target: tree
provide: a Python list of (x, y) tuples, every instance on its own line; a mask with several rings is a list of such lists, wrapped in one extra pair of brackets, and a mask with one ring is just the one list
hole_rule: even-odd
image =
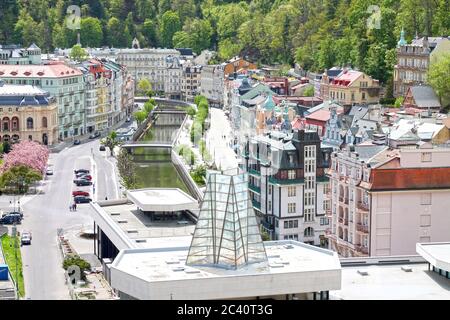
[(47, 165), (49, 154), (48, 148), (36, 142), (30, 141), (21, 141), (20, 143), (14, 144), (10, 152), (6, 154), (5, 153), (3, 166), (2, 166), (0, 171), (3, 172), (13, 167), (23, 165), (39, 172), (43, 173)]
[(121, 150), (117, 158), (117, 166), (119, 171), (119, 175), (121, 180), (121, 184), (127, 189), (136, 189), (138, 184), (137, 183), (137, 171), (136, 173), (137, 167), (133, 160), (131, 154), (125, 149), (121, 149)]
[(70, 53), (70, 58), (76, 61), (82, 62), (88, 58), (88, 54), (85, 49), (84, 49), (79, 45), (77, 44), (73, 46)]
[(177, 31), (181, 31), (181, 24), (179, 16), (177, 12), (172, 11), (168, 11), (163, 14), (161, 19), (160, 26), (161, 41), (163, 46), (167, 48), (172, 48), (172, 40), (174, 35)]
[(100, 20), (96, 18), (88, 17), (81, 20), (81, 26), (80, 35), (81, 41), (85, 46), (90, 47), (100, 47), (103, 39), (103, 33)]
[(433, 88), (436, 92), (440, 99), (440, 101), (443, 107), (446, 107), (450, 105), (450, 54), (445, 54), (436, 61), (432, 62), (429, 69), (428, 74), (428, 81)]
[(66, 257), (63, 262), (63, 269), (66, 270), (70, 267), (72, 266), (76, 266), (80, 268), (80, 272), (81, 280), (86, 280), (86, 276), (85, 271), (89, 270), (91, 269), (91, 265), (86, 261), (77, 255), (72, 255)]
[(148, 94), (152, 92), (152, 86), (150, 82), (147, 78), (143, 78), (145, 79), (141, 79), (138, 83), (138, 90), (142, 93), (146, 95), (152, 96)]
[(155, 107), (154, 99), (151, 99), (147, 101), (144, 104), (144, 110), (148, 118), (148, 115), (152, 112)]
[(396, 107), (394, 108), (399, 108), (403, 105), (404, 97), (398, 97), (395, 101), (394, 106)]
[(192, 177), (196, 184), (200, 186), (204, 186), (205, 185), (206, 173), (206, 166), (204, 165), (197, 165), (190, 173), (191, 177)]
[(148, 19), (146, 19), (142, 27), (142, 33), (146, 40), (149, 47), (157, 47), (158, 43), (156, 32), (156, 28), (154, 22)]
[(186, 113), (192, 118), (196, 115), (196, 109), (194, 107), (190, 106), (186, 109)]
[(307, 97), (313, 97), (314, 95), (314, 88), (313, 86), (309, 86), (304, 90), (303, 95)]
[(120, 144), (120, 142), (117, 138), (117, 134), (116, 131), (112, 131), (106, 138), (104, 144), (104, 145), (110, 149), (111, 156), (114, 156), (114, 148)]
[(42, 173), (36, 170), (24, 165), (17, 165), (12, 167), (11, 167), (3, 172), (0, 177), (0, 187), (3, 188), (8, 187), (12, 187), (15, 192), (22, 194), (27, 192), (31, 184), (38, 181), (42, 179)]
[(139, 125), (143, 123), (147, 118), (147, 113), (145, 111), (141, 110), (140, 111), (136, 111), (133, 115), (138, 124)]

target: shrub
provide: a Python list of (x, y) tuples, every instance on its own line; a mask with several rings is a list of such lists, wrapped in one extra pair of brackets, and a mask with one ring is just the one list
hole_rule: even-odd
[(63, 266), (64, 270), (66, 270), (71, 266), (77, 266), (80, 268), (80, 272), (81, 280), (86, 280), (86, 275), (85, 277), (84, 271), (90, 270), (91, 269), (91, 265), (86, 261), (78, 256), (67, 256), (63, 262)]

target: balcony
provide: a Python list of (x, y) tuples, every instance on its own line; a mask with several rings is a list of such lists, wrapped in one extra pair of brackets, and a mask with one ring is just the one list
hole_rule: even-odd
[(357, 209), (365, 212), (369, 212), (369, 208), (368, 204), (360, 201), (357, 204)]
[(341, 217), (338, 218), (339, 223), (344, 223), (344, 219)]
[(332, 233), (331, 228), (327, 228), (325, 231), (326, 236), (327, 235), (331, 235)]
[(260, 194), (261, 192), (261, 188), (252, 184), (249, 183), (248, 186), (249, 189), (254, 192)]
[(266, 229), (269, 232), (273, 232), (275, 230), (274, 225), (266, 221), (262, 221), (261, 224), (265, 230)]
[(261, 174), (260, 172), (253, 169), (249, 169), (248, 171), (250, 175), (260, 176)]
[(255, 209), (261, 210), (261, 203), (256, 201), (257, 200), (252, 200), (252, 204)]
[(332, 213), (331, 209), (326, 209), (325, 212), (326, 216), (331, 218), (332, 217)]
[(356, 226), (357, 231), (362, 233), (367, 234), (369, 233), (369, 229), (368, 226), (358, 223)]
[(345, 204), (348, 204), (349, 203), (349, 199), (348, 198), (340, 197), (339, 198), (339, 202), (341, 202)]

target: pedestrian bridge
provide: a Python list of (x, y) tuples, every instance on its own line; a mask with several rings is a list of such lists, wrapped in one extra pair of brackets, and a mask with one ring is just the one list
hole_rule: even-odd
[(142, 147), (147, 148), (165, 148), (169, 149), (172, 148), (172, 144), (166, 142), (162, 142), (160, 143), (151, 141), (147, 142), (143, 141), (130, 141), (128, 142), (127, 142), (121, 146), (123, 148), (130, 149)]

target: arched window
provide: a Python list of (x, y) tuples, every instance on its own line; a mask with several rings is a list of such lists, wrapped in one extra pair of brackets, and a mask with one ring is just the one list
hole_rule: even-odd
[(33, 129), (33, 118), (29, 117), (28, 119), (27, 117), (27, 129)]
[(6, 118), (3, 118), (2, 123), (2, 127), (3, 131), (9, 131), (10, 129), (10, 119), (8, 117), (4, 117)]
[(43, 128), (47, 128), (48, 124), (47, 123), (47, 117), (43, 117), (42, 120), (42, 126)]
[(19, 119), (17, 117), (13, 117), (12, 120), (12, 130), (15, 131), (19, 131)]
[(314, 236), (314, 231), (312, 227), (307, 227), (304, 231), (304, 237), (310, 237)]

